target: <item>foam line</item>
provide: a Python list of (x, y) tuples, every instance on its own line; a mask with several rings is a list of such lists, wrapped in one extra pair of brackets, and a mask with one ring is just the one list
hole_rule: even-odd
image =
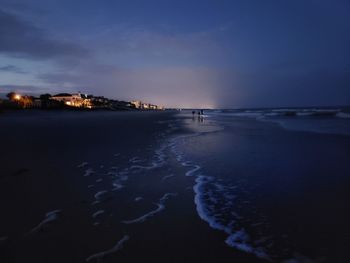
[(90, 256), (85, 260), (88, 262), (89, 262), (92, 260), (96, 260), (97, 262), (101, 262), (104, 257), (111, 254), (116, 252), (123, 248), (124, 243), (130, 239), (128, 235), (124, 235), (124, 237), (120, 240), (119, 240), (115, 246), (108, 250), (97, 253)]
[(204, 186), (206, 183), (210, 182), (214, 179), (211, 177), (200, 175), (195, 180), (195, 184), (193, 188), (195, 195), (194, 201), (196, 206), (197, 212), (200, 218), (208, 223), (210, 227), (224, 232), (229, 235), (225, 241), (225, 243), (229, 246), (245, 252), (253, 254), (258, 257), (264, 259), (271, 260), (270, 259), (263, 249), (259, 247), (254, 247), (248, 244), (249, 238), (248, 234), (242, 229), (238, 231), (233, 231), (231, 225), (225, 225), (219, 222), (206, 206), (203, 200), (205, 191)]
[(114, 182), (113, 185), (114, 189), (113, 187), (112, 191), (116, 191), (122, 189), (124, 186), (123, 185), (116, 182)]
[(163, 195), (163, 196), (156, 205), (157, 205), (157, 208), (137, 218), (132, 220), (128, 220), (122, 221), (122, 223), (129, 224), (137, 223), (141, 223), (145, 221), (150, 217), (152, 217), (156, 214), (160, 212), (165, 209), (165, 201), (171, 196), (175, 196), (178, 194), (174, 193), (167, 193)]
[(94, 195), (94, 196), (96, 200), (101, 200), (102, 198), (101, 197), (107, 193), (109, 192), (107, 190), (103, 190), (98, 192)]
[(95, 218), (100, 215), (106, 212), (103, 210), (99, 210), (93, 214), (92, 215), (93, 218)]
[(56, 221), (58, 217), (58, 213), (62, 212), (60, 211), (62, 210), (54, 210), (47, 213), (46, 214), (44, 220), (43, 220), (35, 227), (28, 233), (34, 233), (40, 231), (43, 227), (51, 222)]
[(201, 169), (202, 168), (198, 165), (193, 165), (193, 169), (190, 170), (185, 173), (185, 176), (191, 176), (197, 171)]
[(89, 176), (93, 174), (94, 172), (95, 171), (91, 168), (90, 168), (86, 170), (85, 171), (84, 176)]

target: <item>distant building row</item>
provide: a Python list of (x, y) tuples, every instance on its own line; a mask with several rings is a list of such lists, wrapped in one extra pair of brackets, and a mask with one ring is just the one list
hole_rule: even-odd
[(147, 103), (144, 103), (140, 101), (131, 101), (131, 103), (136, 109), (151, 110), (164, 110), (164, 107), (162, 106), (155, 105)]
[(65, 108), (63, 107), (94, 109), (128, 110), (132, 109), (147, 110), (162, 110), (165, 108), (156, 105), (140, 102), (142, 101), (135, 101), (129, 102), (123, 101), (113, 100), (100, 96), (96, 97), (96, 96), (79, 93), (72, 94), (66, 93), (62, 93), (51, 96), (50, 94), (42, 94), (39, 98), (31, 96), (23, 95), (13, 92), (6, 95), (10, 99), (6, 102), (2, 101), (0, 105), (4, 107), (21, 108)]

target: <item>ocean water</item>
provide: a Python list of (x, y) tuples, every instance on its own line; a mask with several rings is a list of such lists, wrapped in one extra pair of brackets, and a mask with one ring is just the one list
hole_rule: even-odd
[(187, 168), (186, 176), (194, 177), (193, 194), (198, 216), (214, 230), (221, 231), (226, 234), (225, 244), (233, 249), (252, 254), (259, 258), (275, 262), (349, 262), (350, 258), (347, 251), (350, 244), (349, 212), (350, 206), (346, 200), (350, 200), (350, 122), (349, 115), (338, 110), (300, 109), (295, 112), (291, 110), (247, 111), (206, 111), (203, 117), (192, 116), (191, 112), (181, 112), (179, 117), (192, 133), (174, 138), (170, 144), (173, 152), (181, 165)]
[(350, 114), (349, 110), (340, 108), (328, 108), (324, 109), (320, 108), (297, 108), (295, 109), (292, 108), (288, 109), (272, 109), (250, 110), (212, 110), (206, 111), (206, 117), (228, 117), (247, 118), (251, 118), (262, 121), (274, 122), (286, 129), (298, 131), (306, 131), (322, 133), (350, 135)]

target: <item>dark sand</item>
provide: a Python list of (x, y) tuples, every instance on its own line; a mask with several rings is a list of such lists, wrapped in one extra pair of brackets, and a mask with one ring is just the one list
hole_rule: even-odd
[[(148, 170), (124, 170), (132, 165), (140, 165), (149, 166), (155, 159), (155, 152), (166, 138), (171, 135), (189, 131), (169, 129), (169, 121), (174, 119), (174, 112), (29, 112), (5, 113), (0, 115), (1, 160), (0, 189), (0, 262), (83, 262), (96, 253), (110, 250), (124, 237), (123, 247), (117, 246), (115, 251), (106, 252), (102, 262), (261, 262), (253, 256), (228, 247), (224, 242), (226, 236), (222, 233), (214, 230), (198, 217), (193, 200), (193, 178), (182, 176), (185, 172), (184, 167), (170, 164), (176, 161), (170, 156), (165, 159), (167, 165)], [(121, 221), (135, 219), (157, 208), (160, 198), (167, 193), (174, 193), (164, 203), (165, 209), (141, 223), (126, 224)], [(115, 175), (118, 170), (118, 182), (124, 186), (112, 192)], [(93, 204), (96, 199), (94, 195), (101, 191), (109, 191), (98, 196), (100, 203)], [(96, 255), (88, 262), (97, 262), (100, 258)], [(133, 162), (132, 157), (137, 157), (145, 162)], [(94, 173), (84, 176), (87, 169), (93, 169)], [(45, 218), (46, 212), (59, 210)], [(83, 162), (89, 162), (85, 167), (77, 168)], [(137, 197), (144, 198), (136, 202)], [(176, 176), (163, 178), (172, 174)]]

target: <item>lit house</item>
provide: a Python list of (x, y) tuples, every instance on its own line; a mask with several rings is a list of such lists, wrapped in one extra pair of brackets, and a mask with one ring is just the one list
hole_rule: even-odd
[(61, 93), (51, 97), (50, 99), (62, 102), (67, 105), (69, 106), (76, 107), (80, 107), (91, 108), (91, 100), (87, 98), (87, 96), (83, 94), (77, 93), (78, 94)]
[(133, 101), (129, 102), (133, 105), (135, 105), (133, 106), (137, 109), (141, 109), (142, 103), (141, 101)]

